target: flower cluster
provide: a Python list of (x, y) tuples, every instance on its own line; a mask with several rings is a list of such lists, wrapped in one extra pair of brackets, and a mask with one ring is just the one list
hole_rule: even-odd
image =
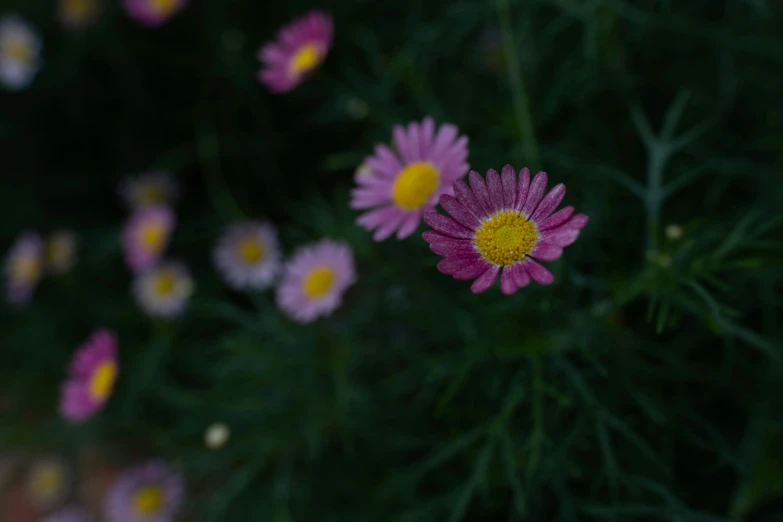
[(37, 231), (27, 231), (20, 235), (11, 247), (6, 257), (4, 269), (6, 297), (9, 303), (16, 305), (22, 305), (30, 301), (38, 284), (45, 274), (60, 275), (72, 270), (76, 262), (78, 244), (75, 234), (69, 231), (59, 231), (52, 234), (44, 240)]

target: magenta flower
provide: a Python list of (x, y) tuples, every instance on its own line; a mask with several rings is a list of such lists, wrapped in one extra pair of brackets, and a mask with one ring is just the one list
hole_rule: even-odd
[(143, 208), (135, 212), (128, 220), (125, 227), (123, 237), (123, 245), (126, 263), (132, 271), (137, 273), (153, 267), (160, 259), (168, 245), (176, 220), (173, 212), (170, 208), (162, 206)]
[(515, 293), (517, 289), (528, 285), (531, 278), (543, 286), (554, 282), (553, 274), (534, 260), (553, 261), (561, 256), (563, 248), (573, 243), (589, 220), (585, 214), (572, 215), (575, 208), (569, 206), (554, 212), (565, 196), (565, 186), (559, 183), (545, 196), (548, 179), (546, 173), (540, 171), (530, 183), (530, 170), (524, 168), (520, 172), (518, 181), (515, 171), (509, 164), (502, 169), (502, 175), (492, 169), (487, 172), (486, 181), (475, 171), (470, 172), (471, 189), (461, 180), (454, 184), (455, 197), (442, 195), (439, 202), (452, 218), (430, 211), (423, 218), (435, 231), (425, 231), (422, 236), (430, 245), (432, 251), (445, 257), (437, 266), (441, 272), (462, 280), (477, 278), (470, 288), (476, 294), (488, 289), (501, 273), (501, 291), (508, 296)]
[(15, 305), (20, 305), (29, 302), (42, 276), (44, 268), (44, 244), (39, 234), (35, 232), (26, 232), (20, 236), (12, 246), (7, 256), (4, 268), (6, 283), (6, 294), (8, 302)]
[(359, 173), (354, 177), (357, 187), (352, 192), (351, 207), (355, 209), (374, 209), (358, 217), (357, 223), (367, 230), (375, 230), (373, 237), (376, 241), (384, 240), (396, 231), (398, 240), (407, 237), (417, 229), (423, 212), (434, 207), (442, 194), (452, 194), (452, 184), (465, 175), (470, 167), (466, 162), (468, 137), (458, 135), (458, 128), (446, 123), (436, 130), (433, 120), (428, 117), (420, 124), (413, 122), (409, 124), (407, 129), (397, 125), (392, 131), (397, 154), (381, 143), (375, 146), (375, 154), (365, 160), (364, 164), (372, 175)]
[(214, 257), (215, 263), (230, 286), (236, 289), (252, 289), (259, 290), (267, 288), (271, 285), (280, 268), (280, 250), (275, 228), (270, 223), (249, 221), (235, 224), (227, 228), (221, 237), (215, 250)]
[(264, 64), (258, 79), (267, 86), (271, 92), (278, 93), (289, 92), (297, 86), (323, 62), (331, 46), (333, 33), (333, 21), (327, 13), (317, 10), (313, 10), (279, 30), (276, 41), (268, 43), (259, 51), (258, 58)]
[(71, 423), (82, 423), (102, 410), (112, 393), (118, 372), (117, 349), (117, 341), (114, 333), (104, 329), (99, 329), (75, 353), (70, 364), (68, 380), (63, 384), (60, 403), (60, 415), (67, 421)]
[(180, 506), (184, 492), (184, 482), (180, 474), (164, 463), (159, 461), (149, 461), (149, 462), (127, 469), (116, 481), (107, 495), (105, 501), (105, 514), (108, 522), (173, 522)]
[(173, 16), (182, 10), (188, 4), (189, 0), (123, 0), (123, 5), (127, 14), (144, 26), (151, 27), (161, 26)]
[(356, 276), (352, 251), (347, 244), (326, 239), (317, 243), (301, 248), (286, 265), (282, 281), (277, 291), (277, 303), (279, 308), (293, 320), (303, 323), (311, 322), (321, 316), (328, 316), (341, 305), (343, 292), (356, 281)]

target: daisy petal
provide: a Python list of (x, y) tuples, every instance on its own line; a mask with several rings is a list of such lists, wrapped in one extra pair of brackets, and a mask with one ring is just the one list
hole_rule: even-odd
[(468, 228), (476, 228), (480, 226), (480, 221), (462, 204), (452, 197), (445, 194), (441, 196), (439, 201), (441, 205), (454, 219), (454, 220)]
[(538, 206), (533, 214), (531, 219), (535, 222), (545, 219), (553, 212), (562, 201), (565, 195), (566, 191), (565, 185), (561, 183), (552, 188), (548, 194), (544, 198)]
[(472, 231), (455, 222), (454, 220), (446, 216), (441, 215), (434, 211), (429, 211), (424, 214), (424, 221), (434, 229), (446, 235), (457, 238), (471, 239), (473, 235)]
[(485, 291), (493, 285), (497, 278), (498, 274), (500, 271), (500, 267), (492, 264), (489, 269), (476, 279), (471, 286), (471, 291), (477, 294)]
[(516, 202), (514, 206), (515, 210), (521, 211), (527, 199), (530, 185), (530, 172), (528, 168), (522, 168), (519, 173), (519, 177), (517, 187)]
[(537, 259), (545, 261), (554, 261), (560, 258), (563, 252), (563, 249), (555, 244), (539, 241), (531, 253), (530, 256)]
[(511, 266), (511, 275), (514, 280), (517, 287), (522, 288), (528, 286), (530, 282), (530, 277), (524, 267), (524, 263), (517, 263)]
[(503, 201), (504, 208), (513, 208), (516, 200), (516, 190), (517, 180), (515, 171), (511, 165), (505, 165), (502, 170), (501, 175), (503, 188), (502, 188), (504, 196)]
[(504, 202), (503, 185), (499, 173), (493, 169), (487, 171), (486, 180), (489, 196), (490, 207), (493, 213), (503, 209), (504, 207)]
[(561, 209), (538, 224), (538, 230), (543, 231), (555, 228), (566, 222), (570, 218), (574, 211), (574, 207), (568, 206)]
[(532, 279), (542, 285), (548, 285), (554, 282), (554, 276), (548, 269), (529, 258), (524, 264), (525, 269)]
[(513, 277), (513, 265), (511, 266), (505, 266), (502, 271), (501, 276), (501, 285), (500, 283), (501, 290), (504, 295), (510, 295), (514, 294), (517, 290), (517, 285)]
[(485, 213), (476, 199), (473, 192), (462, 180), (458, 180), (453, 185), (454, 192), (457, 199), (460, 203), (480, 221), (482, 217), (485, 217)]
[(472, 189), (477, 201), (482, 208), (486, 215), (491, 215), (493, 212), (488, 190), (484, 180), (479, 173), (475, 171), (471, 171), (469, 174), (470, 185)]
[(527, 216), (531, 216), (541, 200), (546, 190), (548, 179), (546, 172), (539, 172), (532, 181), (527, 199), (521, 211)]

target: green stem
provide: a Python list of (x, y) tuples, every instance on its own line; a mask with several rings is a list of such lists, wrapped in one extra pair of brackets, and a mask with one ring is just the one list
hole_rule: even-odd
[(519, 58), (516, 51), (516, 47), (511, 20), (511, 12), (508, 0), (497, 0), (497, 8), (499, 17), (504, 48), (508, 64), (507, 70), (512, 93), (512, 99), (516, 118), (521, 138), (523, 153), (528, 164), (535, 169), (541, 167), (540, 159), (535, 132), (526, 89), (521, 73)]
[(663, 173), (669, 157), (669, 150), (658, 142), (655, 146), (650, 148), (649, 153), (647, 173), (647, 186), (645, 189), (645, 205), (647, 213), (647, 251), (657, 252), (659, 247), (660, 221), (661, 206), (665, 198), (665, 194), (663, 186)]

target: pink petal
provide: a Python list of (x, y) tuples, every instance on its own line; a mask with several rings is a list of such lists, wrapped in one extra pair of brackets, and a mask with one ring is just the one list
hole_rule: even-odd
[(474, 254), (461, 256), (451, 256), (443, 259), (437, 263), (437, 269), (443, 273), (449, 275), (451, 275), (467, 266), (470, 266), (481, 260), (480, 254), (475, 253)]
[(512, 269), (511, 273), (517, 287), (520, 288), (526, 287), (530, 282), (530, 277), (524, 267), (524, 262), (520, 263), (516, 263), (511, 267)]
[(357, 224), (368, 230), (373, 229), (392, 219), (401, 214), (401, 212), (395, 205), (388, 205), (388, 206), (373, 210), (362, 215), (357, 220)]
[(404, 127), (398, 125), (393, 128), (393, 141), (403, 160), (403, 163), (408, 164), (413, 162), (413, 152), (410, 146)]
[(513, 265), (511, 266), (505, 266), (502, 271), (501, 276), (501, 281), (500, 285), (502, 293), (506, 295), (510, 295), (514, 294), (517, 290), (517, 286), (512, 274), (513, 270)]
[(500, 271), (500, 267), (492, 264), (489, 269), (477, 279), (474, 282), (471, 286), (471, 291), (477, 294), (485, 291), (493, 285)]
[(504, 205), (503, 185), (501, 181), (499, 173), (495, 169), (490, 169), (487, 173), (486, 179), (489, 196), (490, 207), (494, 213), (503, 209)]
[(573, 206), (568, 206), (561, 209), (538, 224), (538, 230), (541, 231), (547, 230), (558, 227), (570, 218), (574, 210)]
[(458, 201), (464, 205), (466, 209), (472, 213), (479, 221), (486, 215), (476, 199), (473, 192), (462, 180), (458, 180), (453, 185), (453, 190)]
[(538, 242), (530, 254), (533, 258), (545, 261), (554, 261), (560, 258), (563, 252), (562, 248), (554, 244), (541, 241)]
[(546, 218), (553, 212), (562, 201), (565, 195), (566, 191), (565, 185), (561, 183), (552, 188), (540, 203), (531, 218), (535, 223)]
[(430, 117), (426, 117), (423, 121), (421, 127), (421, 133), (420, 137), (421, 141), (421, 150), (423, 155), (428, 153), (433, 142), (434, 136), (434, 120)]
[(434, 229), (446, 235), (457, 238), (472, 239), (473, 235), (472, 231), (460, 225), (450, 218), (446, 216), (441, 215), (434, 211), (429, 211), (424, 213), (424, 221)]
[(527, 199), (530, 183), (530, 172), (528, 168), (523, 168), (519, 173), (519, 178), (517, 188), (516, 202), (514, 207), (517, 211), (521, 211)]
[(452, 276), (454, 279), (461, 280), (470, 280), (479, 277), (490, 269), (492, 265), (482, 259), (470, 261), (465, 264), (462, 269), (455, 272)]
[(397, 232), (397, 239), (403, 239), (409, 236), (417, 229), (420, 222), (420, 212), (416, 211), (408, 214)]
[(414, 122), (411, 122), (408, 127), (408, 141), (413, 160), (414, 161), (418, 161), (422, 158), (420, 147), (421, 142), (420, 138), (419, 127), (418, 123)]
[(488, 190), (483, 179), (479, 173), (475, 171), (470, 171), (469, 176), (470, 184), (477, 201), (485, 213), (485, 215), (490, 215), (493, 213), (492, 209), (493, 207), (490, 202)]
[(517, 180), (515, 171), (511, 165), (504, 165), (501, 175), (504, 195), (503, 202), (504, 208), (510, 209), (514, 207), (516, 198), (516, 190)]
[(445, 152), (451, 143), (457, 138), (458, 130), (456, 126), (449, 124), (443, 124), (440, 128), (435, 139), (434, 143), (430, 152), (430, 157), (434, 158), (438, 157)]
[(394, 233), (406, 218), (407, 214), (398, 210), (398, 213), (390, 217), (376, 229), (373, 238), (376, 242), (385, 240)]
[(464, 205), (452, 197), (444, 194), (440, 198), (439, 202), (444, 209), (459, 223), (470, 229), (474, 229), (479, 227), (481, 223)]
[(422, 235), (423, 239), (428, 242), (432, 251), (437, 254), (445, 256), (463, 254), (465, 255), (476, 252), (469, 240), (452, 238), (431, 230), (427, 230)]
[(523, 214), (527, 216), (531, 216), (541, 200), (545, 192), (548, 181), (547, 173), (543, 172), (539, 172), (532, 181), (526, 202), (522, 209)]
[(542, 285), (549, 285), (555, 280), (554, 276), (548, 269), (529, 258), (524, 263), (525, 269), (532, 278), (533, 280)]

